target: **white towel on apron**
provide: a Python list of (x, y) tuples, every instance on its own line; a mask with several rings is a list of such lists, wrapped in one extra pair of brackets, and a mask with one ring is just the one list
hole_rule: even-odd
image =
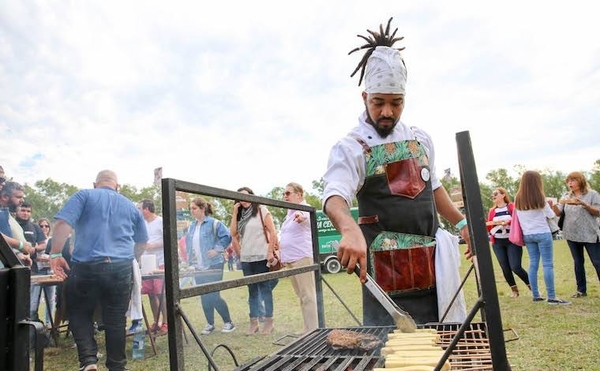
[[(439, 317), (440, 321), (443, 315), (450, 304), (462, 281), (459, 270), (461, 262), (461, 258), (458, 246), (458, 238), (445, 230), (438, 228), (435, 236), (436, 240), (435, 259), (436, 286), (437, 292)], [(447, 315), (443, 322), (464, 322), (466, 318), (466, 305), (463, 293), (461, 289), (458, 295)]]

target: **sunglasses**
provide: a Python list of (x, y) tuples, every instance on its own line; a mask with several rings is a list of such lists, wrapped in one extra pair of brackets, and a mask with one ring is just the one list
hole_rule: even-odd
[(285, 191), (284, 194), (286, 196), (290, 196), (292, 193), (296, 193), (297, 192)]
[(493, 192), (492, 195), (494, 197), (500, 194), (499, 192)]

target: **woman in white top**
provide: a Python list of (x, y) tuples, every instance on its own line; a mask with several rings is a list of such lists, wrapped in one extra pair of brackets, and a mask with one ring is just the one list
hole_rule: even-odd
[[(230, 229), (233, 239), (233, 247), (240, 260), (244, 276), (259, 274), (269, 272), (269, 263), (274, 262), (274, 251), (276, 239), (276, 232), (272, 217), (268, 209), (264, 205), (236, 200), (234, 204)], [(269, 334), (274, 330), (273, 317), (273, 307), (272, 286), (269, 280), (257, 283), (249, 284), (248, 288), (249, 296), (250, 324), (247, 334), (254, 334), (259, 332), (260, 300), (264, 300), (265, 317), (263, 328), (259, 333), (264, 334)], [(247, 187), (237, 189), (237, 192), (254, 195), (253, 191)]]
[(567, 305), (572, 304), (557, 297), (555, 293), (553, 263), (553, 242), (551, 230), (548, 224), (548, 219), (556, 216), (545, 199), (541, 175), (535, 171), (527, 171), (523, 173), (519, 187), (515, 197), (515, 207), (521, 227), (530, 259), (529, 278), (534, 303), (546, 300), (540, 294), (538, 287), (537, 274), (541, 257), (543, 268), (543, 273), (548, 299), (548, 304), (557, 305)]

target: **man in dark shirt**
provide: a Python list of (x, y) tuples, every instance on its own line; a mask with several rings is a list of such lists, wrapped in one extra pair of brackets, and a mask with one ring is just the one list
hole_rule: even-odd
[[(23, 230), (25, 239), (34, 247), (34, 251), (31, 255), (32, 264), (31, 269), (32, 275), (37, 275), (48, 274), (49, 270), (49, 257), (45, 256), (46, 242), (45, 234), (39, 226), (31, 220), (32, 205), (25, 200), (17, 209), (15, 218)], [(32, 285), (30, 291), (30, 319), (34, 320), (38, 320), (38, 310), (41, 292), (41, 287), (38, 285)], [(44, 295), (50, 302), (45, 304), (52, 307), (54, 302), (55, 286), (48, 286), (44, 288)]]

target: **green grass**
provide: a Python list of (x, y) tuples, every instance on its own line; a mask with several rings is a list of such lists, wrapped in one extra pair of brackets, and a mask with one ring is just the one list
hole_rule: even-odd
[[(495, 258), (492, 254), (504, 329), (512, 329), (514, 333), (507, 333), (506, 338), (519, 338), (505, 344), (512, 369), (516, 371), (575, 370), (599, 371), (600, 347), (600, 295), (598, 281), (593, 267), (587, 261), (588, 297), (573, 300), (572, 306), (550, 306), (543, 302), (533, 304), (529, 290), (520, 281), (521, 297), (509, 298), (510, 289), (504, 280)], [(302, 322), (298, 301), (288, 279), (281, 279), (274, 291), (276, 331), (270, 336), (244, 336), (248, 321), (247, 288), (237, 288), (222, 292), (229, 305), (232, 316), (238, 329), (230, 334), (215, 333), (201, 337), (205, 347), (211, 351), (219, 344), (224, 344), (231, 348), (239, 364), (247, 362), (255, 357), (271, 354), (282, 346), (272, 343), (280, 338), (283, 343), (294, 340), (284, 336), (301, 330)], [(555, 241), (555, 283), (558, 296), (570, 300), (570, 295), (575, 292), (574, 276), (570, 254), (565, 241)], [(341, 273), (334, 275), (323, 275), (325, 279), (350, 308), (357, 318), (361, 319), (360, 286), (356, 276)], [(44, 369), (50, 371), (61, 371), (78, 367), (77, 358), (72, 339), (62, 337), (58, 348), (47, 348)], [(340, 327), (357, 326), (352, 317), (335, 297), (327, 286), (323, 284), (326, 327)], [(128, 362), (128, 367), (133, 371), (150, 370), (154, 371), (169, 370), (167, 337), (159, 337), (157, 341), (158, 355), (154, 357), (148, 343), (146, 350), (147, 359)], [(188, 333), (189, 343), (184, 347), (186, 370), (208, 370), (207, 361), (199, 347)], [(205, 323), (198, 298), (189, 298), (182, 303), (185, 313), (191, 318), (197, 331), (201, 331)], [(233, 359), (222, 347), (215, 351), (216, 362), (222, 370), (232, 370), (235, 366)], [(470, 277), (465, 288), (468, 310), (472, 307), (477, 296), (474, 278)], [(540, 292), (546, 296), (541, 270), (538, 275)], [(240, 272), (226, 272), (226, 278), (242, 277)], [(97, 337), (103, 354), (103, 335)], [(127, 346), (127, 355), (131, 357), (131, 339)], [(525, 252), (523, 266), (528, 269), (527, 255)], [(469, 264), (465, 261), (462, 268), (464, 273), (468, 270)], [(105, 358), (101, 358), (101, 370), (106, 370), (104, 366)], [(217, 330), (222, 325), (217, 314)], [(482, 321), (478, 315), (474, 322)]]

